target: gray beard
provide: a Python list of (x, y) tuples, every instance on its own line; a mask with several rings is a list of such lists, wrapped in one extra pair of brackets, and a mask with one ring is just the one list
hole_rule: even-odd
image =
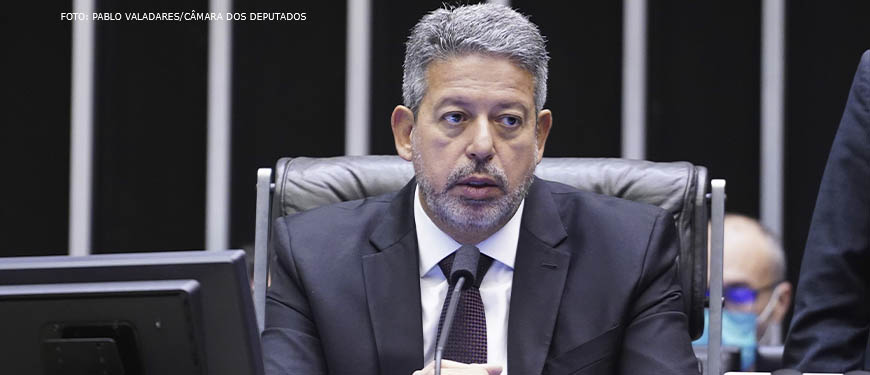
[[(416, 179), (424, 199), (432, 214), (436, 216), (437, 220), (458, 232), (465, 233), (478, 233), (493, 232), (509, 221), (528, 192), (534, 180), (535, 164), (527, 171), (527, 175), (521, 184), (512, 189), (507, 186), (507, 178), (503, 170), (496, 167), (492, 163), (470, 161), (469, 163), (451, 171), (446, 184), (440, 189), (436, 188), (433, 183), (423, 174), (423, 159), (413, 146), (413, 161)], [(458, 182), (474, 173), (484, 174), (493, 178), (502, 189), (508, 189), (505, 195), (495, 199), (486, 201), (469, 200), (449, 195), (448, 190)]]

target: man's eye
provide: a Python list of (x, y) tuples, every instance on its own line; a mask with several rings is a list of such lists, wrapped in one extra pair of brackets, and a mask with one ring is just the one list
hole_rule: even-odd
[(505, 125), (509, 127), (513, 127), (517, 126), (521, 124), (521, 122), (520, 118), (513, 116), (505, 116), (500, 119), (500, 122)]
[(464, 119), (464, 116), (460, 113), (449, 113), (443, 116), (444, 120), (450, 124), (457, 124), (461, 123)]

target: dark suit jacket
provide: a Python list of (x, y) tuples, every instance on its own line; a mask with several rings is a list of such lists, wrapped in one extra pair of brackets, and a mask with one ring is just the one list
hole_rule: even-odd
[(842, 372), (866, 367), (865, 358), (870, 320), (870, 50), (862, 56), (828, 160), (820, 187), (805, 250), (795, 301), (795, 312), (786, 344), (784, 359), (785, 366), (811, 372)]
[[(698, 374), (698, 367), (690, 345), (675, 258), (679, 251), (674, 222), (668, 213), (656, 207), (583, 192), (561, 184), (535, 179), (526, 200), (518, 243), (508, 321), (508, 372), (513, 375), (546, 374)], [(383, 374), (408, 375), (423, 366), (422, 321), (417, 242), (413, 213), (413, 180), (398, 193), (328, 206), (276, 220), (272, 237), (277, 258), (272, 264), (272, 283), (267, 296), (266, 325), (263, 338), (267, 374)]]

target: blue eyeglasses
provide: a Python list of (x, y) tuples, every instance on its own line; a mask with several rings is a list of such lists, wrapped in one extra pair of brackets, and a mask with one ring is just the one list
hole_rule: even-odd
[[(752, 307), (758, 296), (760, 291), (771, 289), (779, 283), (774, 283), (770, 285), (759, 289), (754, 289), (744, 284), (740, 284), (724, 286), (723, 290), (724, 308), (731, 310), (745, 310)], [(709, 299), (709, 288), (706, 294)]]

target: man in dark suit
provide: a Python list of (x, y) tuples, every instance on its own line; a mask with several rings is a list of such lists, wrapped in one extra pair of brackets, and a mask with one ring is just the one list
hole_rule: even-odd
[(868, 328), (870, 324), (870, 233), (870, 50), (863, 54), (854, 79), (843, 116), (830, 153), (820, 187), (804, 255), (796, 296), (795, 312), (786, 343), (784, 355), (784, 366), (808, 372), (844, 372), (867, 367)]
[(482, 254), (476, 283), (462, 294), (457, 321), (462, 329), (451, 331), (443, 374), (698, 374), (698, 366), (691, 350), (675, 259), (679, 248), (671, 215), (656, 207), (582, 192), (564, 185), (535, 178), (533, 172), (540, 161), (552, 122), (552, 113), (544, 108), (548, 57), (538, 28), (523, 16), (504, 6), (484, 4), (435, 11), (422, 18), (409, 37), (404, 68), (404, 104), (395, 108), (391, 120), (398, 155), (414, 163), (415, 177), (400, 192), (328, 206), (277, 220), (273, 232), (276, 257), (267, 302), (266, 328), (263, 337), (267, 371), (272, 374), (430, 374), (446, 296), (452, 285), (447, 279), (452, 251), (474, 245)]

